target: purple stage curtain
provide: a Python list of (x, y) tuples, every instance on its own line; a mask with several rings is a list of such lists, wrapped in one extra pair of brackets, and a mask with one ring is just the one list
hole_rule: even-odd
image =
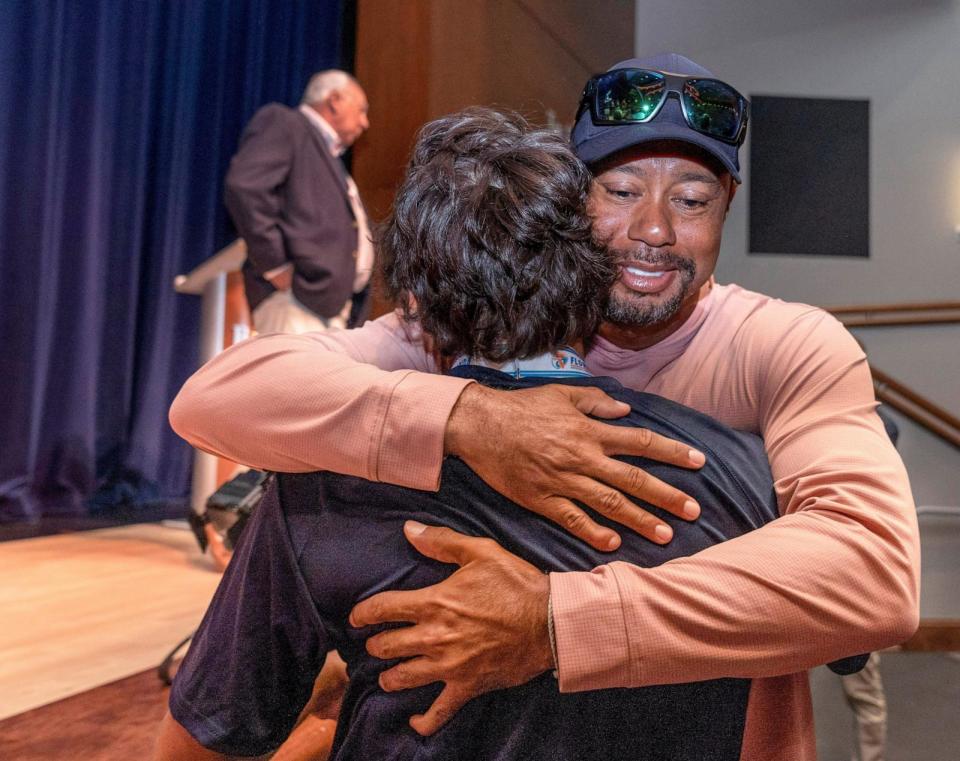
[(342, 64), (354, 45), (342, 29), (352, 27), (352, 3), (342, 0), (3, 0), (0, 9), (0, 346), (0, 521), (33, 520), (44, 514), (82, 514), (105, 505), (181, 500), (188, 490), (191, 449), (170, 431), (165, 414), (176, 391), (197, 364), (199, 300), (172, 292), (173, 276), (188, 271), (234, 237), (222, 205), (222, 179), (244, 124), (258, 107), (269, 101), (297, 102), (312, 71)]

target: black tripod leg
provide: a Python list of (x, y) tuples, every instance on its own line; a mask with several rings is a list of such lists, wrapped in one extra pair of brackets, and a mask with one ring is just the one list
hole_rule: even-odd
[(176, 660), (178, 655), (191, 640), (193, 637), (193, 632), (176, 645), (176, 646), (164, 659), (158, 668), (158, 677), (166, 686), (170, 686), (172, 682), (171, 668)]

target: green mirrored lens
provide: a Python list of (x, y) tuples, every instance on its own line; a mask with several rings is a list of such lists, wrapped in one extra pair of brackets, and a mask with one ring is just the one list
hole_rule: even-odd
[(732, 142), (738, 137), (743, 113), (743, 104), (735, 91), (727, 85), (716, 80), (702, 79), (691, 79), (684, 83), (682, 96), (683, 104), (689, 124), (697, 130)]
[(634, 70), (619, 70), (610, 72), (599, 79), (597, 83), (597, 118), (602, 121), (630, 121), (643, 122), (649, 120), (655, 114), (665, 95), (665, 78), (657, 72)]

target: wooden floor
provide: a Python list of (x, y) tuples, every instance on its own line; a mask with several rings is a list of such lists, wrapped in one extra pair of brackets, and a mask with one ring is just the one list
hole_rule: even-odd
[(86, 761), (126, 761), (150, 758), (161, 719), (165, 713), (168, 691), (151, 670), (0, 721), (0, 759), (7, 761), (49, 761), (53, 759), (82, 759)]
[(158, 524), (128, 526), (0, 543), (0, 719), (20, 713), (156, 667), (170, 649), (197, 626), (220, 579), (188, 531)]

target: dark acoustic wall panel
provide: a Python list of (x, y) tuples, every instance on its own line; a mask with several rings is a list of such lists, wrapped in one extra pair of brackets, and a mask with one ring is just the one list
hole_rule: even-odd
[(869, 100), (857, 100), (752, 96), (751, 113), (749, 253), (860, 257), (869, 257)]

